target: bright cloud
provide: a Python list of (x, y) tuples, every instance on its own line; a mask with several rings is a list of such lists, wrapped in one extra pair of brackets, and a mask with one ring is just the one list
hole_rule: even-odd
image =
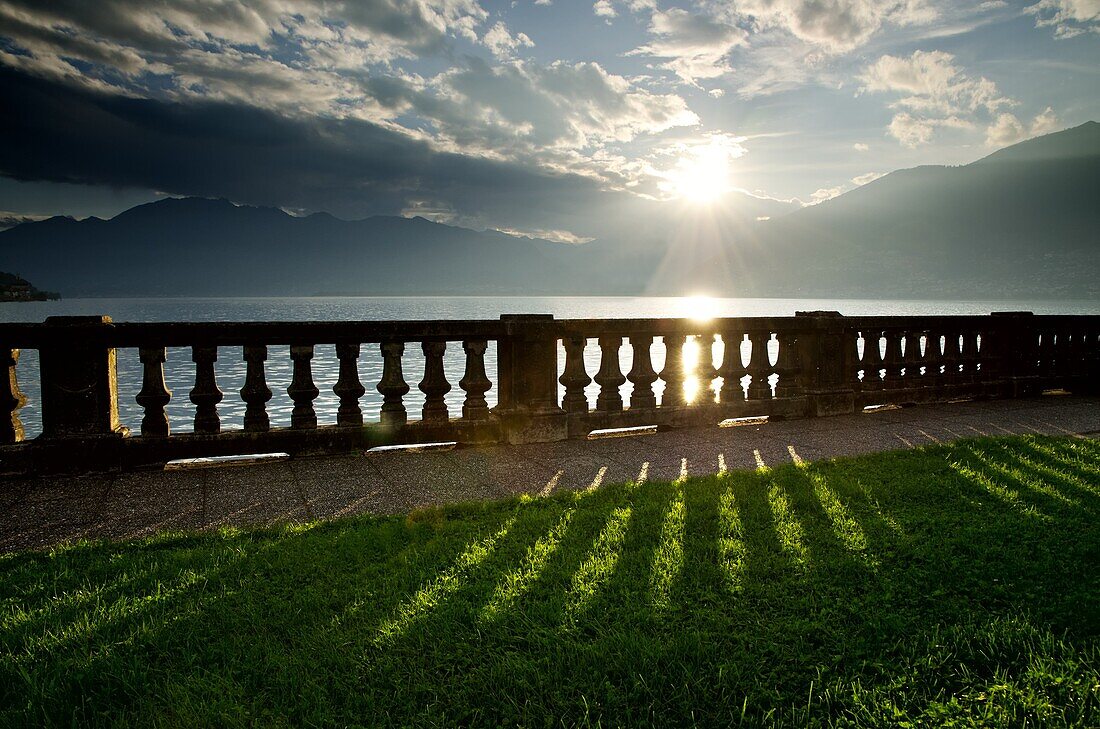
[(884, 176), (885, 173), (875, 172), (869, 172), (852, 178), (851, 182), (857, 186), (861, 186), (869, 183)]
[(810, 205), (815, 205), (837, 197), (842, 194), (845, 190), (844, 186), (837, 186), (830, 188), (821, 188), (812, 193)]
[(667, 11), (654, 11), (650, 17), (649, 32), (655, 38), (650, 43), (632, 51), (630, 55), (643, 55), (667, 59), (661, 66), (672, 71), (686, 83), (696, 85), (699, 79), (716, 78), (733, 72), (727, 58), (733, 49), (743, 44), (748, 36), (747, 32), (733, 25), (719, 21), (704, 14), (674, 8)]
[(954, 65), (954, 55), (940, 51), (916, 51), (908, 57), (884, 55), (865, 69), (860, 76), (863, 91), (901, 94), (890, 106), (898, 111), (890, 124), (889, 133), (905, 146), (913, 147), (930, 142), (937, 127), (965, 128), (974, 124), (974, 117), (980, 113), (992, 114), (1005, 107), (1016, 105), (1015, 101), (1000, 94), (994, 82), (984, 77), (971, 78)]
[(1036, 27), (1053, 27), (1057, 38), (1071, 38), (1087, 32), (1100, 33), (1100, 0), (1040, 0), (1040, 2), (1025, 8), (1025, 12), (1036, 15)]
[(882, 1), (878, 0), (744, 0), (730, 10), (743, 17), (747, 16), (760, 28), (779, 28), (802, 40), (833, 52), (844, 52), (865, 44), (886, 23), (900, 26), (929, 22), (936, 17), (935, 9), (921, 0)]
[(498, 22), (484, 34), (482, 41), (495, 57), (502, 59), (513, 57), (518, 49), (525, 47), (534, 47), (534, 43), (526, 34), (521, 32), (514, 35), (510, 33), (503, 22)]
[(1048, 107), (1036, 117), (1027, 126), (1011, 113), (1003, 113), (988, 127), (986, 135), (986, 144), (993, 147), (1004, 147), (1037, 136), (1050, 133), (1058, 129), (1058, 120), (1052, 108)]

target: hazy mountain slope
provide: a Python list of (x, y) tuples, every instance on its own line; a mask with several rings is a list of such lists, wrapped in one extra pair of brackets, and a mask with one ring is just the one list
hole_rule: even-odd
[(358, 221), (342, 221), (323, 213), (297, 219), (277, 209), (235, 206), (225, 201), (189, 198), (164, 200), (131, 209), (109, 220), (56, 218), (24, 224), (0, 234), (0, 265), (69, 295), (269, 295), (546, 292), (558, 290), (563, 281), (581, 282), (582, 273), (569, 246), (538, 240), (522, 239), (494, 232), (479, 232), (437, 224), (418, 218), (376, 217)]
[(610, 294), (707, 292), (735, 296), (775, 296), (963, 298), (1096, 297), (1100, 289), (1100, 124), (1089, 124), (1022, 143), (961, 167), (921, 167), (895, 172), (830, 201), (757, 224), (743, 210), (663, 208), (647, 216), (641, 198), (622, 209), (609, 211), (612, 233), (586, 245), (574, 246), (452, 227), (417, 218), (379, 217), (347, 222), (322, 213), (298, 219), (276, 209), (239, 206), (220, 200), (170, 199), (136, 207), (109, 220), (56, 218), (22, 224), (0, 233), (0, 270), (12, 271), (64, 295), (182, 295), (189, 296), (360, 294)]
[(768, 251), (766, 269), (768, 286), (805, 292), (909, 296), (928, 295), (1039, 295), (1096, 296), (1100, 265), (1100, 124), (1092, 123), (1022, 143), (961, 167), (921, 167), (895, 172), (841, 196), (766, 224), (762, 236)]

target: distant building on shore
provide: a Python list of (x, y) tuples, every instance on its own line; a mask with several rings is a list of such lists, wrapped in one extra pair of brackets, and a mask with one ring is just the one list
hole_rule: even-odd
[(34, 287), (31, 283), (17, 275), (0, 271), (0, 302), (17, 301), (34, 301), (57, 300), (61, 298), (59, 294), (54, 292), (42, 291)]

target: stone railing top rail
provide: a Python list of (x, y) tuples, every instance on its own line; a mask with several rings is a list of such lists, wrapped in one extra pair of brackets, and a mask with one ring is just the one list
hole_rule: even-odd
[(1094, 322), (1100, 317), (1087, 315), (1032, 315), (1028, 312), (995, 312), (990, 315), (903, 315), (841, 316), (833, 312), (802, 312), (792, 317), (719, 317), (707, 319), (678, 318), (556, 319), (549, 315), (504, 315), (498, 320), (379, 320), (355, 321), (135, 322), (112, 322), (109, 317), (51, 317), (43, 323), (0, 323), (0, 346), (23, 349), (38, 349), (58, 344), (115, 347), (216, 345), (230, 346), (254, 343), (274, 345), (399, 341), (451, 341), (467, 339), (497, 339), (516, 336), (629, 336), (633, 334), (696, 334), (726, 331), (796, 331), (814, 328), (819, 321), (850, 328), (873, 327), (877, 328), (980, 327), (1014, 316), (1025, 317), (1031, 326)]

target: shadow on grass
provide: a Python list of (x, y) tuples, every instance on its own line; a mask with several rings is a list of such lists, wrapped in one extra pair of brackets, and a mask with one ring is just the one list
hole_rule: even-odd
[(1096, 444), (1074, 439), (1018, 437), (974, 440), (919, 450), (665, 483), (625, 484), (550, 497), (422, 510), (406, 517), (354, 519), (306, 526), (194, 536), (165, 535), (141, 542), (84, 545), (0, 557), (0, 724), (26, 724), (530, 724), (867, 725), (915, 723), (1095, 725), (1100, 719), (1100, 528), (1095, 519), (1100, 490)]

